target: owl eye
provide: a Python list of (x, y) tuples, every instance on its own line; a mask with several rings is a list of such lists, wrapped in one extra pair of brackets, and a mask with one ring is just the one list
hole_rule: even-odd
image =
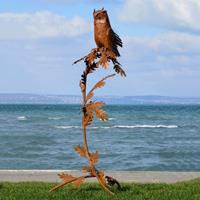
[(101, 20), (101, 17), (98, 17), (99, 20)]

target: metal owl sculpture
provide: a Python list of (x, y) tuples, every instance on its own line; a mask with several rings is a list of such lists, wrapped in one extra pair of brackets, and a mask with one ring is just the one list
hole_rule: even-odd
[(88, 165), (83, 167), (82, 171), (87, 174), (78, 177), (71, 175), (67, 173), (60, 173), (59, 176), (62, 180), (62, 182), (48, 191), (51, 192), (56, 190), (62, 187), (67, 184), (72, 183), (78, 187), (88, 178), (96, 178), (100, 184), (103, 189), (111, 195), (114, 195), (113, 188), (116, 185), (118, 189), (121, 189), (119, 182), (114, 178), (105, 174), (105, 172), (97, 169), (96, 165), (99, 160), (99, 153), (97, 150), (94, 152), (90, 152), (89, 147), (87, 141), (87, 128), (92, 124), (94, 117), (102, 121), (106, 121), (109, 120), (107, 113), (103, 109), (104, 103), (100, 101), (96, 101), (94, 98), (94, 94), (96, 90), (101, 88), (105, 86), (107, 79), (115, 76), (115, 73), (107, 76), (103, 78), (99, 81), (95, 83), (93, 87), (88, 91), (87, 87), (88, 77), (99, 68), (102, 67), (106, 70), (109, 65), (111, 61), (113, 64), (113, 68), (116, 72), (122, 76), (126, 76), (125, 71), (121, 68), (121, 64), (119, 63), (117, 59), (120, 55), (118, 50), (118, 46), (122, 47), (122, 41), (118, 35), (112, 30), (109, 20), (108, 15), (106, 10), (102, 9), (97, 11), (94, 10), (93, 14), (94, 20), (94, 36), (97, 47), (91, 50), (89, 54), (81, 58), (74, 62), (74, 64), (84, 60), (85, 67), (81, 76), (80, 85), (82, 96), (82, 124), (83, 140), (83, 144), (75, 146), (75, 151), (82, 157), (88, 160)]
[(118, 35), (114, 32), (111, 26), (108, 15), (106, 10), (102, 9), (97, 11), (94, 10), (93, 14), (94, 20), (94, 35), (95, 41), (96, 43), (99, 48), (104, 47), (111, 51), (115, 54), (116, 58), (117, 57), (121, 56), (118, 50), (118, 46), (122, 47), (122, 41)]

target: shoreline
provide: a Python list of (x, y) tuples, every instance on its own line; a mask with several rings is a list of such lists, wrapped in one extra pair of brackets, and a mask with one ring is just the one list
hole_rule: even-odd
[[(200, 178), (200, 172), (179, 172), (157, 171), (105, 171), (105, 174), (111, 176), (115, 178), (120, 182), (129, 182), (144, 183), (173, 183), (192, 180), (198, 178)], [(59, 173), (65, 172), (75, 176), (79, 176), (82, 175), (82, 172), (77, 170), (0, 170), (0, 182), (60, 182), (60, 178), (56, 175)], [(88, 182), (94, 182), (97, 180), (95, 179), (89, 179)]]

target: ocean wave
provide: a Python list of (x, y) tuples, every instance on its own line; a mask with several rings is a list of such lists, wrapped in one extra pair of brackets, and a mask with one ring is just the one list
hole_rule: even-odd
[[(112, 129), (117, 128), (126, 129), (141, 128), (178, 128), (178, 126), (176, 125), (164, 125), (158, 124), (160, 125), (122, 125), (106, 126), (91, 126), (87, 128), (92, 129)], [(77, 128), (81, 129), (81, 126), (55, 126), (55, 128), (62, 129), (71, 129), (76, 128), (77, 130)]]
[(112, 127), (117, 128), (131, 128), (129, 129), (134, 128), (178, 128), (178, 126), (176, 125), (164, 125), (158, 124), (160, 125), (116, 125)]
[(25, 116), (20, 116), (16, 118), (19, 120), (27, 120), (27, 117)]
[(114, 127), (104, 126), (98, 126), (100, 127), (95, 126), (93, 127), (89, 127), (92, 129), (109, 129)]
[(107, 120), (112, 121), (110, 120), (115, 120), (115, 118), (110, 118)]
[(67, 129), (78, 128), (82, 128), (79, 126), (55, 126), (55, 128), (60, 129)]
[(58, 120), (63, 119), (63, 117), (48, 117), (49, 120)]

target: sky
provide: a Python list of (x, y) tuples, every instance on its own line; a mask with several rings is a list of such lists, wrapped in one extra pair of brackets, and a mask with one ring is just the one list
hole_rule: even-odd
[[(72, 65), (73, 61), (87, 54), (91, 49), (96, 47), (93, 37), (93, 18), (92, 14), (94, 9), (98, 10), (104, 7), (108, 12), (112, 28), (122, 39), (124, 47), (119, 49), (121, 56), (119, 60), (126, 72), (127, 77), (125, 78), (118, 76), (108, 80), (106, 86), (97, 92), (97, 95), (115, 95), (124, 96), (147, 95), (155, 95), (185, 97), (200, 97), (200, 4), (199, 0), (92, 0), (81, 0), (77, 1), (69, 0), (2, 0), (0, 3), (0, 93), (16, 93), (80, 95), (79, 80), (84, 67), (83, 63)], [(89, 87), (102, 77), (113, 72), (111, 65), (108, 70), (100, 69), (94, 74), (89, 77)]]

